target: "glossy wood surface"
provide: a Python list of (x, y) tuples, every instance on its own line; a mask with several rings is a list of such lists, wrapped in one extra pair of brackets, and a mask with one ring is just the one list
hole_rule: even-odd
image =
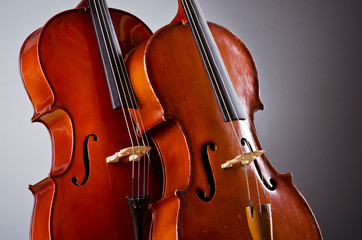
[[(258, 203), (256, 186), (266, 191), (266, 198), (262, 193), (261, 201), (271, 204), (274, 239), (321, 239), (319, 227), (307, 203), (292, 183), (290, 174), (283, 175), (278, 173), (264, 156), (256, 160), (266, 180), (273, 178), (278, 186), (273, 192), (264, 187), (252, 164), (245, 167), (241, 165), (228, 169), (222, 169), (220, 165), (242, 153), (238, 146), (239, 136), (248, 139), (254, 150), (261, 149), (254, 127), (254, 112), (263, 107), (259, 97), (259, 89), (257, 73), (253, 60), (246, 46), (234, 35), (224, 28), (214, 24), (209, 24), (213, 35), (242, 106), (248, 117), (248, 121), (225, 122), (221, 114), (209, 80), (188, 25), (176, 22), (161, 29), (128, 56), (127, 63), (132, 83), (136, 94), (142, 92), (147, 94), (139, 95), (140, 111), (147, 119), (147, 128), (151, 129), (158, 123), (162, 121), (177, 123), (178, 127), (170, 128), (168, 132), (161, 136), (155, 132), (152, 136), (161, 150), (174, 147), (171, 154), (162, 156), (165, 187), (162, 200), (153, 205), (154, 217), (152, 232), (152, 239), (182, 239), (186, 240), (199, 239), (252, 239), (248, 227), (246, 209), (249, 205), (248, 199), (245, 168), (250, 186), (251, 200), (254, 206)], [(210, 184), (204, 167), (205, 155), (210, 164), (215, 184), (215, 193), (209, 188)], [(205, 191), (205, 197), (213, 197), (208, 201), (202, 201), (196, 193), (200, 190)], [(178, 166), (185, 166), (185, 162), (190, 165), (177, 171), (172, 170)], [(179, 152), (189, 159), (179, 158)], [(234, 135), (233, 126), (235, 127), (238, 137)], [(184, 138), (173, 137), (184, 134)], [(247, 147), (243, 147), (243, 151), (248, 152)]]
[[(33, 122), (41, 122), (48, 128), (51, 137), (53, 153), (51, 171), (46, 179), (30, 188), (35, 198), (30, 238), (35, 240), (56, 239), (134, 239), (132, 219), (126, 200), (126, 196), (131, 196), (131, 164), (106, 164), (106, 158), (123, 148), (131, 146), (122, 110), (113, 111), (90, 14), (83, 9), (75, 9), (61, 13), (49, 20), (43, 28), (36, 31), (25, 41), (20, 54), (20, 66), (25, 88), (34, 107)], [(140, 20), (129, 14), (118, 10), (111, 10), (111, 15), (122, 51), (125, 54), (151, 35), (150, 31)], [(90, 178), (83, 186), (76, 186), (72, 181), (72, 177), (77, 177), (80, 184), (85, 177), (84, 150), (83, 144), (89, 135), (88, 150), (90, 162)], [(151, 202), (156, 201), (160, 196), (162, 184), (159, 177), (151, 170)]]

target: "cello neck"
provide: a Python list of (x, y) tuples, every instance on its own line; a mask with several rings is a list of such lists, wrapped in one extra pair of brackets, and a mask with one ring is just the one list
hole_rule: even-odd
[(88, 0), (88, 2), (96, 35), (104, 69), (110, 94), (113, 109), (123, 108), (137, 108), (137, 105), (135, 101), (134, 94), (130, 81), (128, 73), (126, 69), (122, 54), (113, 25), (109, 10), (105, 0)]
[(192, 31), (193, 36), (198, 48), (201, 57), (209, 78), (220, 109), (225, 122), (235, 120), (242, 120), (246, 118), (238, 99), (237, 95), (222, 59), (219, 51), (203, 14), (197, 0), (178, 0), (183, 9)]

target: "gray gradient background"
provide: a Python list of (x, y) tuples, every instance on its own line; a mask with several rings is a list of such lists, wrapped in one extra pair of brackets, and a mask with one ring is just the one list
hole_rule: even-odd
[[(229, 29), (241, 38), (249, 48), (254, 58), (259, 73), (261, 98), (265, 105), (265, 110), (256, 114), (256, 125), (261, 142), (273, 166), (281, 173), (292, 172), (294, 183), (308, 201), (319, 223), (325, 239), (359, 239), (361, 223), (361, 159), (358, 153), (361, 148), (361, 73), (362, 63), (361, 54), (362, 34), (361, 27), (362, 1), (358, 0), (218, 0), (199, 0), (208, 20), (221, 24)], [(8, 1), (0, 7), (0, 66), (1, 70), (0, 105), (0, 187), (1, 191), (0, 204), (0, 239), (27, 239), (33, 205), (33, 197), (26, 185), (36, 183), (48, 175), (51, 164), (51, 148), (49, 135), (45, 127), (40, 124), (29, 124), (33, 109), (20, 80), (18, 69), (18, 54), (22, 43), (31, 32), (42, 25), (56, 13), (74, 7), (78, 2), (71, 0), (23, 0), (19, 1)], [(170, 21), (176, 13), (176, 0), (108, 0), (109, 6), (126, 10), (141, 18), (155, 31)]]

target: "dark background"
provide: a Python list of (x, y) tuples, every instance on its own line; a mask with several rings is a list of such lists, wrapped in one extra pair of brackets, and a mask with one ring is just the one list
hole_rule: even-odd
[[(361, 135), (361, 105), (362, 33), (361, 28), (362, 0), (332, 0), (218, 0), (199, 0), (207, 19), (224, 26), (236, 34), (248, 47), (255, 60), (259, 75), (261, 99), (265, 105), (265, 110), (256, 114), (256, 124), (260, 140), (273, 166), (281, 173), (292, 172), (294, 183), (309, 203), (319, 223), (324, 239), (358, 239), (361, 222), (361, 161), (358, 151), (362, 148)], [(23, 0), (3, 2), (0, 11), (0, 67), (1, 71), (0, 102), (0, 187), (1, 191), (0, 206), (0, 239), (27, 239), (33, 205), (33, 196), (27, 189), (27, 184), (34, 184), (48, 175), (51, 162), (51, 148), (49, 136), (45, 127), (39, 124), (29, 124), (33, 112), (32, 106), (23, 88), (18, 70), (18, 54), (22, 43), (31, 32), (42, 25), (56, 13), (74, 7), (78, 2), (70, 0), (55, 1), (51, 0)], [(177, 0), (109, 0), (109, 6), (129, 11), (144, 20), (154, 31), (171, 21), (176, 12)]]

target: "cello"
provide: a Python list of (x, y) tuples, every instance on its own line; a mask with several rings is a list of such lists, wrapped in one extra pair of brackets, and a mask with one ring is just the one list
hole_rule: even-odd
[(227, 29), (214, 23), (207, 23), (196, 0), (178, 0), (179, 9), (176, 16), (172, 22), (159, 30), (126, 57), (126, 65), (140, 106), (138, 112), (143, 116), (145, 128), (155, 143), (161, 157), (163, 173), (163, 188), (161, 200), (152, 205), (153, 217), (151, 239), (182, 239), (186, 240), (201, 239), (251, 239), (256, 240), (323, 239), (318, 224), (308, 204), (292, 182), (290, 174), (280, 174), (272, 167), (259, 142), (254, 124), (254, 113), (264, 108), (259, 96), (257, 71), (251, 55), (244, 43)]
[[(48, 129), (52, 143), (52, 166), (48, 177), (36, 184), (29, 187), (35, 198), (30, 234), (30, 239), (134, 239), (148, 239), (142, 232), (150, 223), (150, 214), (146, 215), (148, 201), (156, 201), (160, 194), (160, 178), (148, 163), (150, 154), (136, 149), (140, 141), (144, 141), (144, 137), (138, 134), (128, 113), (128, 108), (137, 108), (134, 98), (127, 98), (125, 94), (118, 92), (121, 84), (128, 84), (122, 56), (151, 35), (150, 29), (140, 20), (131, 14), (115, 9), (108, 10), (105, 0), (88, 0), (80, 3), (76, 8), (61, 13), (53, 17), (41, 28), (32, 33), (23, 44), (20, 54), (20, 70), (25, 88), (34, 108), (33, 122), (43, 123)], [(105, 160), (111, 157), (110, 161), (126, 159), (125, 163), (110, 164)], [(121, 149), (129, 151), (121, 156), (112, 156)], [(109, 75), (110, 71), (118, 71), (117, 75)], [(112, 53), (114, 58), (108, 56)], [(136, 210), (131, 208), (137, 206)], [(132, 158), (132, 162), (127, 161)]]

